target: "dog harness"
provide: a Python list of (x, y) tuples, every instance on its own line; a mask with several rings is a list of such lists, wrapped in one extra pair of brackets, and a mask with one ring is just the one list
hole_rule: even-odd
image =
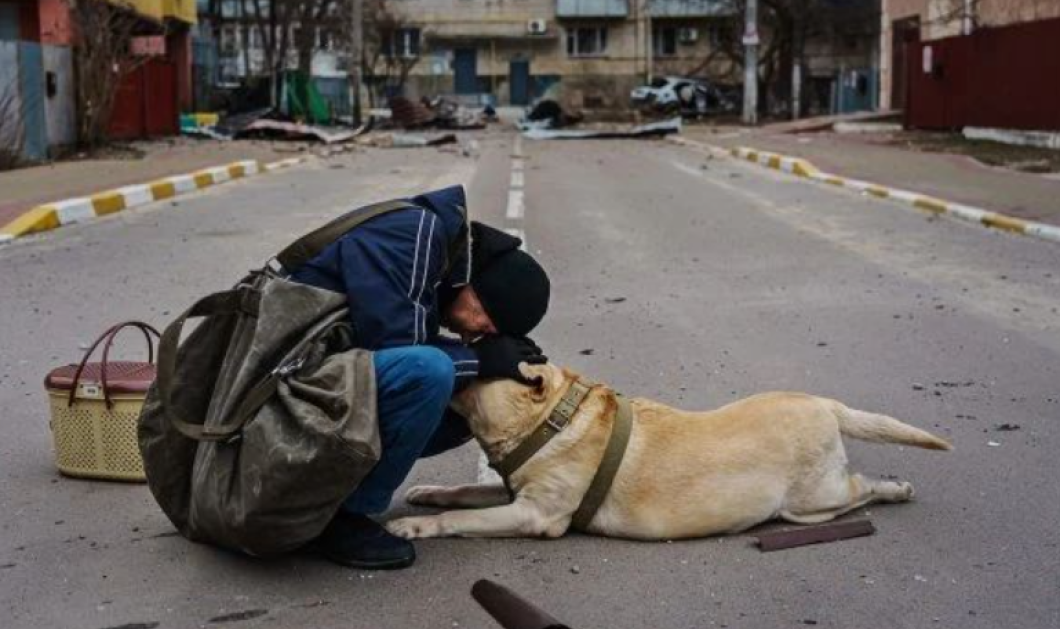
[[(586, 530), (607, 495), (623, 459), (630, 438), (632, 426), (632, 411), (629, 401), (621, 395), (616, 394), (618, 407), (603, 458), (581, 502), (572, 519), (572, 525), (579, 530)], [(513, 494), (509, 482), (509, 478), (567, 427), (594, 386), (575, 380), (546, 419), (508, 455), (491, 466), (502, 478), (509, 492)]]

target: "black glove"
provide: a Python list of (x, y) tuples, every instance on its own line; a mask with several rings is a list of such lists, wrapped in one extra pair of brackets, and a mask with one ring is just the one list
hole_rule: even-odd
[(543, 364), (547, 362), (547, 358), (533, 341), (526, 337), (518, 338), (500, 335), (495, 335), (482, 338), (471, 345), (479, 360), (479, 378), (504, 378), (513, 379), (528, 385), (534, 384), (532, 380), (528, 380), (519, 370), (519, 363), (524, 362), (531, 364)]

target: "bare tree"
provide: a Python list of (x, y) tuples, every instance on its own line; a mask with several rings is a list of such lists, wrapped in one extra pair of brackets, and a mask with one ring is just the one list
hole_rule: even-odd
[(16, 168), (21, 164), (24, 139), (24, 132), (16, 84), (14, 80), (0, 88), (0, 171), (8, 170)]
[[(793, 92), (792, 69), (797, 64), (805, 68), (808, 43), (813, 42), (835, 45), (844, 38), (870, 34), (859, 32), (863, 25), (873, 23), (875, 3), (865, 0), (840, 5), (826, 0), (759, 0), (759, 31), (762, 41), (759, 52), (758, 71), (761, 98), (758, 103), (762, 112), (777, 112), (789, 109)], [(697, 70), (708, 72), (717, 80), (724, 82), (736, 82), (741, 80), (744, 63), (744, 47), (742, 43), (743, 17), (746, 6), (745, 0), (723, 0), (725, 10), (719, 19), (722, 26), (721, 36)]]
[(294, 33), (294, 46), (297, 58), (297, 67), (300, 72), (307, 74), (311, 74), (312, 60), (314, 55), (319, 48), (318, 44), (321, 40), (322, 33), (330, 32), (331, 26), (330, 22), (336, 6), (336, 0), (288, 0), (294, 3), (295, 28)]
[(71, 22), (77, 45), (75, 60), (78, 79), (76, 83), (77, 135), (79, 143), (88, 148), (98, 147), (105, 141), (117, 91), (125, 77), (143, 63), (143, 59), (134, 55), (131, 50), (131, 42), (139, 20), (128, 4), (111, 0), (67, 0), (70, 7)]
[[(364, 0), (362, 48), (362, 75), (366, 83), (370, 86), (369, 95), (370, 102), (374, 104), (378, 98), (391, 91), (399, 90), (405, 85), (412, 70), (420, 61), (419, 50), (407, 50), (403, 39), (410, 30), (411, 23), (406, 16), (393, 10), (390, 0)], [(342, 32), (343, 42), (348, 45), (349, 39), (348, 28)], [(352, 0), (343, 0), (347, 8)], [(349, 20), (344, 20), (344, 24), (348, 24)]]

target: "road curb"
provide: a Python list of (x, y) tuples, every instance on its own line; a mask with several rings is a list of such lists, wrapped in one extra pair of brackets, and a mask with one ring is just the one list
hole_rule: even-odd
[(143, 184), (131, 185), (101, 192), (90, 196), (65, 199), (36, 206), (0, 228), (0, 245), (29, 234), (51, 230), (67, 225), (86, 222), (109, 214), (155, 202), (176, 197), (230, 181), (289, 167), (302, 162), (305, 158), (290, 158), (267, 164), (254, 160), (243, 160), (220, 166), (202, 169), (191, 173), (166, 177)]
[(837, 187), (849, 189), (884, 199), (890, 199), (933, 215), (945, 215), (986, 227), (1035, 237), (1060, 243), (1060, 227), (1022, 219), (975, 207), (952, 202), (919, 193), (828, 173), (820, 170), (807, 160), (745, 147), (737, 147), (727, 150), (701, 142), (682, 138), (677, 143), (686, 146), (695, 146), (718, 156), (725, 155), (791, 174), (809, 180)]

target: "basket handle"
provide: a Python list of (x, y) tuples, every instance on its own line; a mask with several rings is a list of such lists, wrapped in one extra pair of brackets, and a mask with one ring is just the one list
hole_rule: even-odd
[(155, 337), (160, 337), (160, 333), (150, 325), (139, 321), (128, 321), (110, 327), (96, 340), (86, 352), (75, 373), (68, 398), (68, 407), (74, 404), (78, 385), (85, 367), (99, 345), (105, 341), (101, 366), (101, 382), (103, 390), (105, 404), (108, 409), (113, 406), (108, 385), (107, 370), (109, 359), (109, 353), (114, 339), (121, 330), (128, 327), (134, 327), (140, 329), (143, 333), (148, 345), (148, 361), (154, 363), (154, 345), (151, 338), (152, 333)]

